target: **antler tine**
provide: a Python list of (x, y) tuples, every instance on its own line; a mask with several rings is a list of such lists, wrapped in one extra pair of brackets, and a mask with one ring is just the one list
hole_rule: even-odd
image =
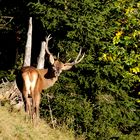
[(77, 61), (76, 59), (75, 64), (79, 64), (77, 63), (81, 62), (85, 55), (85, 53), (83, 53), (82, 57)]
[(79, 58), (81, 54), (82, 48), (80, 48), (80, 50), (75, 60), (76, 63)]
[(66, 62), (70, 62), (71, 58), (70, 59)]
[(59, 58), (59, 53), (58, 51), (57, 58), (58, 60)]
[(49, 37), (52, 35), (50, 33), (47, 38), (46, 36), (46, 41), (48, 41), (53, 37)]
[[(73, 65), (78, 64), (79, 62), (81, 62), (85, 55), (85, 53), (83, 54), (82, 57), (79, 59), (80, 56), (79, 56), (78, 59), (76, 58), (75, 61), (73, 62)], [(78, 59), (79, 59), (79, 60)]]
[[(81, 47), (79, 52), (75, 60), (73, 62), (70, 63), (66, 63), (67, 65), (75, 65), (75, 64), (78, 64), (79, 62), (81, 62), (85, 55), (85, 53), (83, 53), (82, 57), (80, 59), (79, 58), (81, 56), (82, 48)], [(79, 60), (78, 59), (79, 59)]]
[(50, 56), (51, 54), (48, 48), (48, 44), (49, 40), (53, 37), (49, 37), (52, 35), (50, 33), (46, 38), (46, 48), (45, 46), (46, 51)]
[(49, 40), (53, 37), (49, 37), (52, 35), (48, 35), (48, 37), (46, 37), (46, 44), (45, 49), (49, 56), (49, 60), (51, 64), (54, 64), (54, 58), (52, 54), (50, 52), (48, 46), (48, 44)]

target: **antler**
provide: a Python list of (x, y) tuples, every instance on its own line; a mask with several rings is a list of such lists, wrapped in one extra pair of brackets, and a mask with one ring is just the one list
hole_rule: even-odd
[[(74, 62), (72, 62), (74, 66), (75, 64), (77, 64), (82, 61), (82, 59), (84, 58), (85, 54), (84, 52), (81, 58), (79, 59), (79, 57), (81, 56), (82, 48), (81, 47), (79, 52), (75, 60), (74, 60)], [(78, 59), (79, 59), (79, 60)]]
[(46, 37), (46, 45), (45, 49), (47, 53), (49, 56), (49, 60), (51, 64), (54, 64), (54, 58), (52, 54), (50, 52), (48, 47), (48, 43), (51, 38), (52, 38), (51, 35), (48, 35), (48, 37)]
[[(62, 70), (68, 70), (71, 69), (73, 65), (79, 64), (78, 63), (80, 63), (84, 57), (85, 55), (85, 53), (83, 53), (82, 57), (80, 58), (81, 55), (82, 49), (81, 47), (79, 52), (75, 60), (73, 62), (69, 63), (68, 62), (64, 64), (63, 68), (62, 68)], [(80, 59), (79, 58), (80, 58)]]
[[(85, 54), (84, 52), (81, 58), (82, 47), (81, 49), (80, 47), (80, 50), (76, 58), (73, 62), (70, 63), (68, 62), (64, 64), (63, 70), (67, 70), (71, 68), (72, 66), (77, 64), (81, 62), (85, 55)], [(46, 42), (45, 49), (46, 51), (49, 56), (49, 60), (52, 65), (54, 64), (54, 58), (52, 54), (50, 52), (48, 47), (48, 43), (51, 38), (52, 38), (51, 35), (48, 35), (48, 37), (46, 37)], [(58, 56), (59, 58), (59, 53)]]
[[(85, 53), (83, 53), (82, 57), (80, 58), (81, 55), (82, 49), (81, 47), (79, 52), (75, 60), (73, 62), (70, 63), (65, 63), (66, 65), (72, 66), (81, 62), (85, 55)], [(79, 58), (80, 58), (80, 59)]]

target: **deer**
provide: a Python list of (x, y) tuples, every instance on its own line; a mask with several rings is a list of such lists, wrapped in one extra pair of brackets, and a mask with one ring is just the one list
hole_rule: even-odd
[[(26, 66), (21, 68), (22, 87), (21, 92), (22, 90), (23, 97), (25, 101), (25, 110), (27, 114), (29, 114), (34, 121), (35, 117), (37, 120), (40, 118), (39, 109), (40, 104), (41, 96), (42, 91), (51, 87), (55, 84), (56, 81), (58, 81), (58, 78), (62, 72), (63, 71), (69, 70), (75, 65), (81, 62), (84, 57), (85, 53), (84, 52), (82, 56), (81, 54), (82, 50), (81, 48), (76, 58), (73, 62), (69, 62), (69, 61), (65, 63), (61, 62), (59, 59), (55, 59), (55, 58), (52, 53), (50, 53), (48, 46), (47, 44), (46, 49), (46, 53), (48, 57), (48, 62), (49, 60), (50, 65), (48, 68), (44, 69), (39, 69), (32, 66)], [(31, 103), (29, 97), (33, 98)]]

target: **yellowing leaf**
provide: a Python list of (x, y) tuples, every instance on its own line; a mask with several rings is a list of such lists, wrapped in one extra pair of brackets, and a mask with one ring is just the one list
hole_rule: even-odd
[(120, 38), (123, 33), (123, 31), (119, 31), (115, 34), (117, 35), (113, 38), (113, 44), (117, 44), (120, 40)]
[(121, 31), (120, 31), (116, 33), (116, 36), (119, 37), (124, 33)]
[(137, 100), (137, 103), (140, 103), (140, 100)]
[(136, 73), (140, 72), (140, 68), (137, 66), (138, 67), (130, 68), (130, 72), (133, 73), (138, 74)]

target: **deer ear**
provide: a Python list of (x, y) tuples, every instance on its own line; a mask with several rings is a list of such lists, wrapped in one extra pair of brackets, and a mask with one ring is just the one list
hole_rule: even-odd
[(49, 57), (50, 64), (51, 62), (52, 66), (54, 63), (54, 58), (51, 54)]
[(67, 70), (71, 69), (73, 65), (69, 65), (65, 64), (64, 65), (62, 69), (63, 70)]

